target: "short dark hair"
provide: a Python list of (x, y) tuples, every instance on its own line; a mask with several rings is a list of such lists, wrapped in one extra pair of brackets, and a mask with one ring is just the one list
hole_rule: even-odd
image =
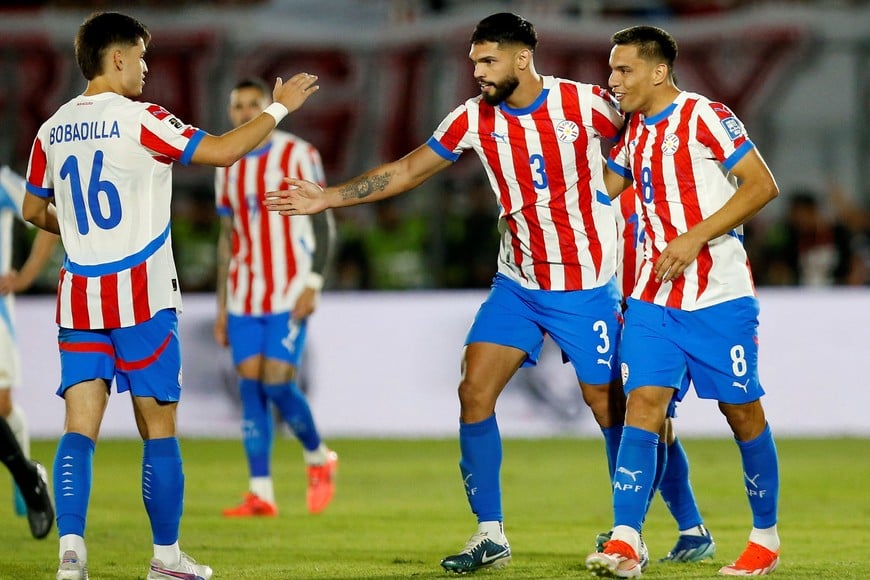
[(250, 77), (239, 80), (234, 86), (232, 90), (249, 89), (251, 88), (259, 90), (265, 97), (272, 98), (272, 92), (270, 88), (263, 79), (256, 77)]
[(141, 37), (146, 46), (150, 43), (151, 36), (146, 27), (137, 20), (126, 15), (114, 12), (97, 12), (88, 17), (80, 27), (74, 41), (76, 60), (85, 78), (89, 81), (103, 73), (102, 66), (102, 59), (107, 48), (114, 44), (135, 45)]
[(521, 16), (511, 13), (496, 13), (480, 21), (473, 32), (471, 38), (471, 43), (476, 44), (484, 42), (493, 42), (499, 45), (506, 44), (521, 44), (534, 51), (538, 42), (537, 34), (533, 25)]
[(673, 71), (678, 52), (677, 42), (667, 31), (657, 27), (645, 25), (641, 25), (624, 29), (617, 32), (611, 38), (613, 45), (633, 45), (637, 46), (639, 56), (644, 59), (654, 61), (663, 62)]

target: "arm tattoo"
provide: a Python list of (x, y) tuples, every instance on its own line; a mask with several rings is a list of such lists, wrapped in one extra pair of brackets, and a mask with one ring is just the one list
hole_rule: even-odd
[(364, 176), (341, 187), (339, 190), (343, 200), (352, 199), (363, 199), (375, 192), (385, 190), (391, 180), (391, 175), (386, 172), (379, 175), (374, 175)]

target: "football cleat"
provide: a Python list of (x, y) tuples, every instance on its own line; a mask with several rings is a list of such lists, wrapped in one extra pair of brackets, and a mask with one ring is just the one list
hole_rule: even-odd
[(171, 567), (166, 566), (161, 560), (154, 558), (150, 561), (150, 566), (147, 580), (210, 580), (212, 576), (213, 572), (209, 566), (197, 564), (193, 559), (183, 552), (178, 563)]
[(276, 505), (270, 502), (264, 500), (255, 494), (248, 492), (244, 494), (242, 503), (236, 507), (224, 509), (222, 513), (224, 517), (236, 518), (247, 517), (274, 517), (278, 515), (278, 510)]
[(326, 463), (317, 465), (309, 465), (307, 468), (308, 484), (307, 491), (307, 505), (309, 513), (314, 514), (322, 512), (330, 504), (335, 492), (335, 482), (338, 466), (338, 455), (333, 451), (329, 451)]
[(500, 541), (493, 541), (486, 532), (478, 532), (470, 537), (462, 551), (457, 554), (448, 556), (441, 560), (440, 565), (447, 571), (459, 574), (467, 573), (486, 568), (501, 568), (507, 566), (511, 560), (511, 550), (507, 540), (503, 535)]
[(56, 580), (89, 580), (88, 570), (86, 562), (80, 560), (76, 552), (72, 550), (66, 550), (62, 557), (56, 575)]
[(587, 570), (591, 572), (593, 576), (602, 577), (632, 578), (641, 576), (642, 570), (639, 556), (629, 544), (620, 540), (610, 540), (605, 543), (603, 552), (596, 552), (589, 555), (585, 562)]
[(42, 464), (31, 460), (31, 462), (35, 468), (38, 476), (35, 492), (37, 497), (37, 505), (33, 506), (27, 505), (27, 516), (28, 522), (32, 536), (37, 539), (43, 539), (48, 535), (52, 528), (55, 516), (52, 500), (49, 493), (47, 470)]
[(708, 530), (703, 525), (697, 526), (703, 534), (699, 536), (683, 534), (679, 535), (677, 542), (668, 554), (659, 560), (661, 563), (670, 562), (681, 563), (694, 562), (698, 562), (714, 556), (716, 547), (712, 537)]
[(26, 503), (22, 494), (19, 487), (13, 483), (13, 501), (14, 511), (17, 516), (21, 517), (25, 516), (27, 512), (27, 508)]
[[(640, 542), (639, 555), (639, 562), (642, 570), (646, 570), (650, 562), (649, 551), (641, 535)], [(600, 533), (596, 536), (595, 545), (595, 551), (599, 553), (604, 552), (605, 544), (612, 538), (612, 530), (610, 531)]]
[(760, 545), (750, 541), (745, 549), (738, 559), (732, 564), (722, 567), (718, 572), (723, 575), (740, 576), (757, 576), (770, 574), (777, 568), (779, 561), (779, 550), (774, 552)]

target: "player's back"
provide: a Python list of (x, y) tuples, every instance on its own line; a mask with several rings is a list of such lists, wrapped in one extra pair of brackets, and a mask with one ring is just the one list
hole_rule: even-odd
[(163, 308), (180, 308), (179, 287), (171, 247), (170, 225), (171, 169), (173, 161), (189, 162), (204, 132), (181, 122), (159, 106), (135, 102), (114, 93), (103, 93), (92, 96), (79, 96), (62, 106), (40, 129), (31, 154), (27, 187), (33, 195), (55, 198), (62, 240), (67, 254), (58, 291), (58, 321), (64, 328), (111, 328), (128, 326), (146, 321)]
[(123, 259), (141, 250), (168, 228), (171, 193), (171, 159), (159, 156), (142, 145), (151, 137), (142, 120), (148, 113), (148, 104), (135, 102), (114, 93), (104, 93), (93, 96), (79, 96), (62, 106), (40, 129), (39, 136), (45, 155), (47, 183), (53, 186), (64, 245), (70, 260), (80, 264), (103, 264)]

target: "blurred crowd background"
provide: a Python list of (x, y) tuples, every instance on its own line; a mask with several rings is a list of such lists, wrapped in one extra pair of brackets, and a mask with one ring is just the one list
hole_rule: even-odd
[[(746, 226), (746, 243), (757, 285), (798, 286), (869, 285), (870, 279), (870, 8), (865, 1), (772, 2), (741, 0), (520, 0), (495, 2), (452, 0), (128, 0), (122, 10), (144, 21), (153, 35), (144, 100), (160, 103), (184, 120), (214, 133), (230, 129), (225, 110), (229, 90), (239, 78), (255, 75), (271, 78), (304, 70), (320, 75), (321, 91), (281, 126), (312, 142), (322, 153), (329, 183), (337, 183), (378, 163), (395, 158), (424, 142), (446, 113), (476, 92), (467, 58), (469, 36), (477, 20), (499, 10), (518, 12), (536, 24), (540, 38), (536, 59), (539, 72), (607, 86), (609, 34), (632, 24), (649, 23), (669, 29), (681, 45), (676, 70), (681, 87), (721, 100), (736, 110), (778, 179), (783, 195)], [(380, 290), (488, 287), (497, 266), (496, 204), (479, 163), (470, 151), (454, 166), (414, 191), (390, 201), (336, 211), (340, 240), (328, 290)], [(71, 40), (81, 20), (94, 10), (119, 9), (111, 2), (55, 1), (2, 4), (0, 16), (0, 161), (24, 174), (29, 146), (38, 125), (60, 104), (85, 86), (73, 61)], [(211, 169), (176, 167), (172, 234), (184, 291), (214, 291), (217, 230)], [(22, 262), (33, 234), (22, 225), (17, 231), (16, 263)], [(57, 269), (49, 269), (32, 292), (53, 292)]]

